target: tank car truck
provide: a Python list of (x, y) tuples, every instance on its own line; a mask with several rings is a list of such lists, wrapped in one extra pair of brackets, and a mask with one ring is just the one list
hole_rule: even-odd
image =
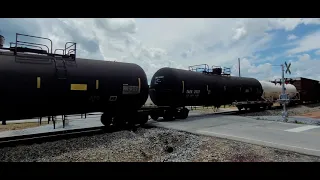
[[(101, 121), (105, 126), (118, 125), (122, 125), (126, 123), (143, 124), (148, 121), (148, 115), (137, 113), (146, 101), (148, 97), (148, 84), (146, 75), (144, 71), (139, 65), (129, 63), (77, 58), (76, 42), (67, 42), (63, 48), (53, 50), (52, 41), (46, 38), (17, 33), (15, 42), (11, 43), (8, 47), (1, 46), (0, 51), (0, 80), (1, 84), (0, 89), (1, 102), (0, 115), (0, 120), (15, 120), (38, 117), (75, 114), (83, 114), (93, 112), (102, 112)], [(26, 38), (30, 41), (21, 40)]]

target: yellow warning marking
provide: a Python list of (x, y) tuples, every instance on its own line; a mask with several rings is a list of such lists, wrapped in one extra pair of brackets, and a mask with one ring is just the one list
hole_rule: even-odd
[(37, 88), (40, 88), (41, 86), (41, 78), (39, 77), (37, 77)]
[(96, 89), (100, 88), (99, 87), (99, 80), (96, 80)]
[(87, 89), (87, 84), (71, 84), (71, 90), (75, 90), (86, 91)]
[(138, 87), (139, 87), (138, 91), (140, 94), (141, 84), (141, 80), (142, 79), (138, 78)]
[(182, 81), (182, 92), (183, 94), (185, 89), (184, 88), (184, 81)]

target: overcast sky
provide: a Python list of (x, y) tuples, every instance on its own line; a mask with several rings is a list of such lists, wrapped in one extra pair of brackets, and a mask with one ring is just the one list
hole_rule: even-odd
[(63, 48), (66, 41), (73, 41), (78, 43), (78, 57), (105, 60), (114, 60), (139, 64), (147, 73), (149, 80), (157, 69), (164, 67), (186, 68), (190, 65), (203, 64), (231, 67), (233, 75), (238, 75), (238, 69), (237, 58), (241, 58), (241, 76), (254, 77), (260, 80), (271, 80), (281, 76), (281, 68), (274, 66), (286, 62), (292, 62), (291, 68), (292, 74), (286, 77), (305, 77), (320, 80), (320, 19), (256, 19), (159, 19), (89, 19), (0, 19), (0, 32), (6, 39), (6, 44), (15, 40), (15, 33), (25, 33), (49, 38), (53, 40), (53, 48)]

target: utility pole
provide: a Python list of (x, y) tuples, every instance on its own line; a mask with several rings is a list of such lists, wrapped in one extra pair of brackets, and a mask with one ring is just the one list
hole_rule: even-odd
[(240, 74), (240, 58), (238, 58), (238, 63), (239, 73), (239, 77), (241, 77)]

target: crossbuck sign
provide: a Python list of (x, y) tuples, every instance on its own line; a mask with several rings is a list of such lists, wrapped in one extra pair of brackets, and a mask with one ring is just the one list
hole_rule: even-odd
[(287, 64), (287, 62), (285, 62), (286, 71), (285, 71), (287, 75), (288, 71), (290, 75), (291, 73), (290, 69), (291, 63)]

